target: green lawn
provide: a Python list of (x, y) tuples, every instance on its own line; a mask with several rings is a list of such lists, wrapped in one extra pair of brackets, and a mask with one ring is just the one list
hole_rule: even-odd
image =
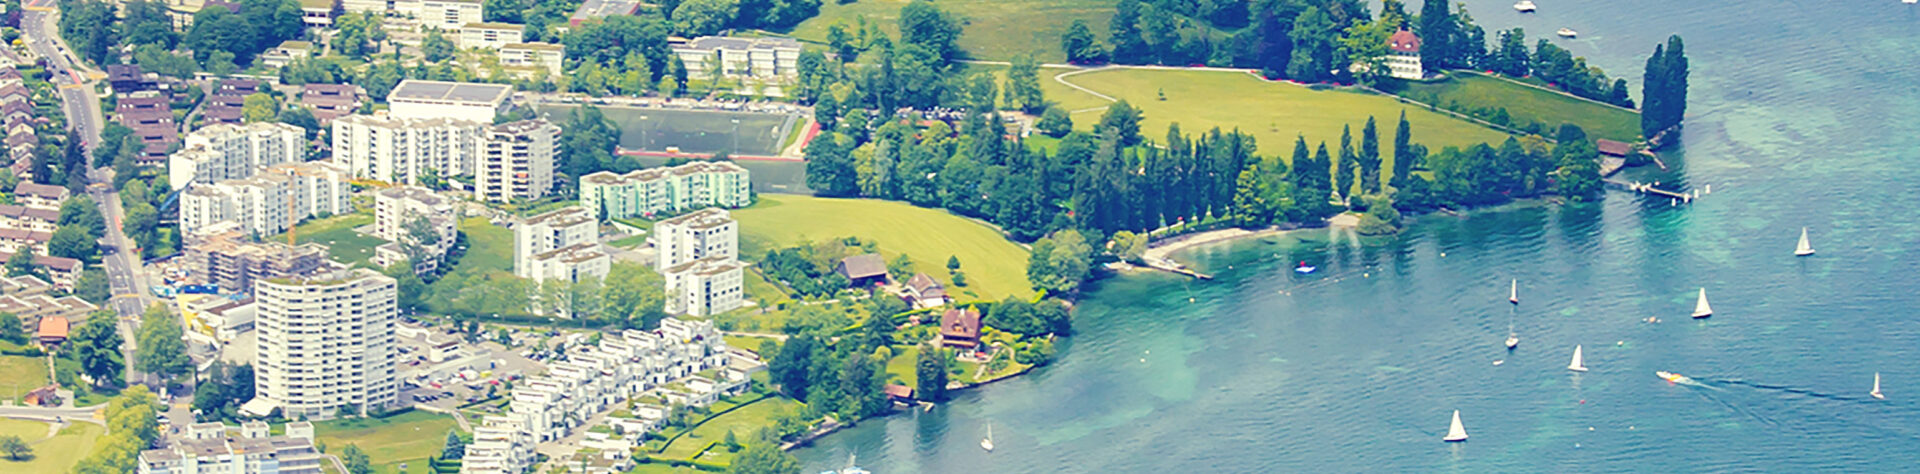
[(917, 366), (918, 356), (922, 346), (915, 343), (915, 345), (897, 345), (891, 346), (894, 356), (888, 362), (886, 369), (890, 379), (898, 379), (900, 384), (909, 387), (917, 387)]
[(24, 420), (0, 419), (0, 435), (11, 435), (18, 436), (29, 444), (33, 450), (34, 457), (25, 461), (12, 461), (0, 456), (0, 472), (37, 473), (67, 472), (80, 459), (90, 453), (96, 441), (104, 432), (104, 428), (90, 423), (74, 423), (62, 429), (53, 437), (46, 436), (51, 423)]
[[(1395, 98), (1366, 93), (1333, 90), (1317, 91), (1290, 83), (1267, 82), (1246, 73), (1215, 71), (1113, 69), (1068, 76), (1067, 81), (1128, 102), (1143, 111), (1142, 135), (1162, 141), (1170, 123), (1178, 123), (1186, 134), (1199, 134), (1213, 127), (1250, 133), (1258, 140), (1260, 154), (1280, 155), (1289, 161), (1295, 136), (1305, 136), (1311, 147), (1326, 141), (1330, 152), (1337, 153), (1342, 125), (1351, 125), (1356, 148), (1360, 131), (1369, 116), (1376, 118), (1383, 158), (1391, 163), (1391, 141), (1399, 114), (1404, 110), (1411, 124), (1413, 140), (1436, 152), (1444, 147), (1503, 141), (1507, 135), (1483, 126), (1398, 102)], [(1072, 114), (1077, 129), (1091, 129), (1103, 111), (1094, 110)], [(1079, 92), (1063, 93), (1047, 97), (1065, 103), (1085, 102), (1073, 96), (1091, 97)], [(1053, 78), (1043, 77), (1043, 84)]]
[[(353, 213), (309, 221), (297, 226), (297, 243), (318, 243), (328, 247), (330, 256), (335, 260), (350, 265), (369, 261), (374, 255), (374, 248), (387, 242), (383, 239), (355, 232), (353, 228), (372, 224), (375, 217), (367, 213)], [(269, 241), (285, 242), (285, 235), (281, 234), (267, 239)]]
[[(738, 336), (729, 334), (722, 337), (729, 347), (737, 348), (758, 354), (761, 345), (768, 341), (775, 341), (771, 338), (751, 336)], [(764, 354), (761, 358), (770, 359), (774, 354)]]
[(761, 306), (770, 310), (778, 304), (793, 300), (782, 288), (766, 279), (758, 271), (750, 270), (743, 272), (744, 286), (749, 298)]
[(1581, 126), (1590, 136), (1632, 142), (1640, 136), (1639, 115), (1632, 111), (1517, 84), (1511, 81), (1466, 71), (1452, 71), (1453, 79), (1434, 83), (1410, 83), (1397, 93), (1412, 99), (1465, 113), (1471, 110), (1505, 108), (1514, 119), (1516, 125), (1528, 122), (1540, 122), (1551, 133), (1559, 124), (1571, 122)]
[(44, 358), (20, 356), (0, 356), (0, 395), (17, 402), (21, 401), (25, 394), (29, 391), (49, 384), (47, 363)]
[[(1114, 12), (1115, 0), (941, 0), (938, 5), (961, 20), (963, 29), (959, 43), (972, 59), (1006, 60), (1020, 54), (1032, 54), (1042, 62), (1057, 63), (1066, 61), (1061, 48), (1061, 36), (1076, 19), (1083, 20), (1104, 43), (1109, 21)], [(825, 45), (828, 27), (837, 22), (844, 23), (849, 33), (857, 33), (860, 17), (878, 24), (883, 31), (897, 40), (899, 33), (897, 25), (899, 10), (909, 2), (903, 0), (865, 0), (851, 3), (823, 2), (818, 15), (801, 23), (792, 30), (792, 36)]]
[(408, 472), (428, 472), (427, 457), (438, 455), (444, 446), (446, 432), (456, 426), (456, 422), (448, 415), (419, 411), (413, 411), (383, 419), (361, 418), (346, 420), (332, 420), (315, 423), (317, 437), (327, 446), (330, 453), (338, 454), (347, 444), (355, 444), (369, 456), (377, 472), (400, 472), (398, 464), (408, 463)]
[[(666, 447), (658, 456), (671, 459), (687, 459), (696, 454), (709, 443), (723, 441), (727, 431), (732, 430), (738, 439), (745, 439), (761, 428), (773, 426), (772, 415), (783, 408), (792, 411), (799, 409), (800, 403), (781, 397), (773, 396), (736, 409), (730, 412), (709, 419)], [(724, 457), (731, 457), (723, 448), (715, 448)], [(710, 456), (709, 460), (725, 462)]]
[(484, 217), (469, 217), (462, 220), (458, 227), (459, 231), (465, 234), (470, 247), (450, 272), (483, 273), (489, 271), (511, 272), (513, 249), (513, 232), (503, 227), (495, 226)]
[(1026, 276), (1027, 250), (1007, 240), (995, 229), (941, 210), (916, 207), (905, 203), (889, 201), (762, 195), (755, 206), (732, 212), (739, 223), (742, 235), (741, 252), (744, 257), (756, 260), (770, 248), (793, 245), (806, 241), (852, 236), (878, 241), (880, 253), (889, 259), (902, 253), (909, 255), (918, 270), (945, 280), (945, 264), (949, 256), (957, 256), (970, 286), (947, 290), (958, 299), (1001, 299), (1008, 295), (1030, 296), (1033, 290)]

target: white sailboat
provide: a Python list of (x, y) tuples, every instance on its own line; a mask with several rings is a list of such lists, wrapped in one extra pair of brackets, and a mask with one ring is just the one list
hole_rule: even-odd
[(1447, 434), (1442, 440), (1446, 442), (1461, 442), (1468, 439), (1468, 435), (1461, 420), (1459, 411), (1455, 410), (1453, 413), (1451, 424)]
[(1697, 301), (1696, 307), (1691, 316), (1696, 319), (1710, 317), (1713, 313), (1711, 308), (1705, 295), (1704, 288), (1701, 287)]
[(1585, 372), (1589, 369), (1583, 364), (1583, 353), (1581, 345), (1577, 344), (1570, 363), (1567, 368), (1572, 371), (1579, 372)]
[(1512, 280), (1512, 284), (1510, 288), (1510, 296), (1509, 300), (1511, 304), (1518, 304), (1519, 300), (1517, 294), (1517, 279)]
[(1803, 227), (1795, 252), (1795, 256), (1805, 256), (1812, 255), (1816, 252), (1810, 244), (1807, 228)]
[(1514, 319), (1514, 311), (1510, 310), (1509, 329), (1509, 336), (1505, 341), (1505, 347), (1510, 350), (1515, 349), (1519, 343), (1519, 339), (1515, 330)]
[(1873, 388), (1870, 394), (1873, 398), (1884, 400), (1885, 397), (1881, 390), (1880, 383), (1880, 375), (1877, 371), (1874, 376), (1874, 383)]
[(994, 445), (992, 437), (991, 425), (990, 422), (987, 426), (987, 433), (985, 438), (980, 443), (981, 448), (986, 451), (990, 452), (994, 450)]

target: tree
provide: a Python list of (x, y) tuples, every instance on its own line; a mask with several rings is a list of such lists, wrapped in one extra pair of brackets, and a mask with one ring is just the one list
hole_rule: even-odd
[(1077, 291), (1081, 282), (1087, 278), (1091, 269), (1091, 247), (1077, 230), (1063, 229), (1035, 242), (1029, 264), (1029, 276), (1035, 288), (1053, 293), (1069, 294)]
[(0, 453), (4, 453), (7, 458), (14, 461), (21, 461), (29, 459), (33, 457), (33, 451), (31, 446), (29, 445), (17, 435), (0, 436)]
[[(59, 226), (64, 227), (72, 226), (84, 229), (89, 236), (97, 239), (104, 235), (105, 227), (105, 221), (100, 212), (99, 208), (89, 195), (81, 194), (72, 197), (62, 202), (60, 208)], [(7, 189), (12, 189), (10, 185)]]
[(110, 297), (110, 288), (107, 276), (103, 270), (96, 268), (88, 268), (83, 270), (75, 286), (74, 294), (83, 300), (96, 305), (105, 304)]
[(1347, 58), (1355, 65), (1356, 76), (1363, 85), (1374, 85), (1382, 78), (1387, 77), (1391, 71), (1384, 62), (1391, 52), (1389, 47), (1390, 37), (1402, 27), (1398, 18), (1387, 16), (1375, 21), (1354, 24), (1345, 28), (1344, 33), (1338, 39), (1339, 56)]
[(275, 121), (279, 115), (279, 102), (271, 96), (265, 93), (256, 92), (245, 97), (242, 108), (243, 118), (246, 123), (263, 122)]
[(45, 277), (33, 263), (33, 256), (31, 248), (23, 248), (12, 254), (7, 260), (5, 264), (6, 276), (13, 277), (28, 275), (35, 276), (45, 279)]
[(48, 250), (50, 256), (69, 258), (89, 262), (96, 260), (98, 249), (97, 237), (91, 236), (85, 227), (78, 225), (58, 227), (49, 239)]
[[(378, 15), (367, 12), (349, 12), (339, 17), (335, 22), (336, 33), (331, 38), (332, 51), (351, 58), (364, 60), (371, 54), (378, 52), (378, 44), (386, 40), (387, 34)], [(369, 95), (383, 96), (372, 88), (368, 88)]]
[(950, 255), (949, 259), (946, 263), (946, 266), (950, 273), (959, 271), (961, 264), (957, 257), (957, 256)]
[(958, 21), (929, 0), (915, 0), (901, 8), (899, 19), (900, 40), (903, 45), (917, 45), (925, 48), (939, 58), (938, 67), (943, 67), (959, 57), (960, 51), (957, 43), (961, 35), (961, 27)]
[(303, 106), (293, 106), (282, 109), (277, 118), (279, 122), (300, 127), (306, 131), (305, 137), (310, 140), (316, 138), (321, 130), (321, 125), (310, 109)]
[(373, 469), (370, 463), (370, 458), (355, 444), (348, 444), (340, 454), (340, 459), (345, 466), (349, 474), (371, 474)]
[(156, 303), (144, 312), (141, 324), (136, 334), (135, 369), (169, 378), (191, 373), (193, 366), (186, 353), (182, 325), (162, 303)]
[(915, 394), (920, 400), (936, 402), (944, 400), (946, 396), (946, 387), (949, 382), (949, 359), (951, 355), (946, 349), (934, 346), (922, 347), (916, 359), (916, 383)]
[(0, 340), (11, 342), (15, 344), (24, 344), (28, 342), (22, 321), (14, 314), (10, 312), (0, 312)]
[(857, 196), (859, 191), (856, 171), (850, 151), (842, 142), (845, 137), (837, 132), (829, 132), (818, 136), (805, 147), (804, 153), (807, 158), (806, 169), (807, 186), (813, 190), (817, 195), (835, 197), (846, 196)]
[(111, 47), (118, 43), (113, 26), (116, 14), (112, 3), (94, 0), (71, 0), (60, 4), (61, 13), (58, 24), (60, 34), (79, 56), (94, 64), (107, 64)]
[(1094, 35), (1084, 20), (1075, 19), (1067, 31), (1062, 36), (1062, 47), (1069, 63), (1085, 65), (1098, 64), (1106, 61), (1106, 53), (1105, 48)]
[(465, 443), (455, 430), (450, 429), (447, 433), (442, 452), (440, 458), (447, 460), (458, 460), (463, 458)]
[(1456, 66), (1452, 61), (1454, 53), (1450, 42), (1456, 35), (1458, 24), (1449, 11), (1450, 3), (1443, 1), (1423, 2), (1421, 12), (1418, 18), (1417, 33), (1421, 41), (1421, 63), (1429, 72)]
[(672, 10), (673, 28), (675, 33), (684, 36), (705, 36), (717, 33), (734, 21), (739, 9), (739, 0), (686, 0)]
[(1411, 175), (1412, 169), (1416, 159), (1411, 150), (1411, 136), (1410, 125), (1406, 118), (1405, 110), (1402, 110), (1396, 128), (1393, 146), (1393, 171), (1389, 184), (1395, 188), (1403, 187), (1406, 181)]
[(1122, 230), (1114, 233), (1108, 244), (1109, 251), (1116, 257), (1127, 262), (1141, 262), (1147, 246), (1147, 236), (1143, 234), (1135, 234), (1134, 232)]
[(750, 445), (730, 462), (728, 472), (732, 474), (797, 474), (801, 472), (801, 467), (797, 459), (774, 444), (766, 442), (758, 442)]
[(778, 386), (781, 392), (797, 400), (805, 400), (810, 387), (808, 371), (813, 364), (814, 353), (819, 343), (813, 337), (804, 335), (792, 338), (780, 346), (780, 352), (769, 362), (768, 371), (772, 382)]
[(1683, 42), (1678, 35), (1672, 35), (1664, 45), (1656, 45), (1653, 55), (1648, 58), (1643, 78), (1642, 101), (1642, 135), (1652, 140), (1661, 133), (1680, 124), (1684, 118), (1688, 86), (1689, 62), (1685, 55)]
[(1137, 145), (1143, 140), (1140, 131), (1140, 123), (1143, 118), (1141, 112), (1130, 105), (1126, 100), (1122, 99), (1112, 104), (1102, 116), (1101, 120), (1096, 129), (1103, 137), (1115, 140), (1123, 147)]
[(1335, 37), (1338, 33), (1333, 30), (1336, 26), (1324, 11), (1317, 7), (1309, 6), (1296, 18), (1290, 32), (1292, 42), (1291, 57), (1286, 70), (1289, 78), (1303, 82), (1320, 82), (1332, 76), (1334, 67)]
[(424, 60), (436, 63), (452, 57), (457, 50), (453, 42), (445, 37), (439, 30), (435, 29), (428, 32), (422, 41), (420, 47)]
[(1367, 194), (1377, 193), (1381, 191), (1381, 159), (1376, 126), (1374, 118), (1370, 115), (1362, 130), (1360, 149), (1357, 156), (1361, 183), (1361, 192)]
[(1350, 197), (1356, 187), (1357, 171), (1359, 167), (1359, 159), (1353, 147), (1350, 126), (1343, 126), (1343, 132), (1341, 136), (1337, 167), (1337, 174), (1333, 183), (1333, 192), (1343, 201)]
[(1013, 59), (1007, 74), (1006, 102), (1010, 107), (1017, 106), (1023, 111), (1030, 114), (1038, 113), (1047, 108), (1039, 79), (1037, 62), (1029, 55), (1020, 55)]
[(125, 364), (121, 350), (123, 340), (115, 326), (116, 315), (109, 311), (99, 311), (87, 318), (86, 322), (71, 332), (70, 341), (72, 358), (81, 364), (82, 373), (92, 378), (96, 386), (119, 385)]
[(1146, 64), (1151, 62), (1149, 45), (1143, 36), (1140, 26), (1143, 4), (1138, 0), (1120, 0), (1116, 5), (1115, 13), (1110, 22), (1109, 40), (1113, 43), (1111, 58), (1113, 62), (1120, 64)]
[(1053, 106), (1046, 109), (1034, 127), (1043, 134), (1055, 138), (1062, 138), (1072, 132), (1073, 125), (1070, 115), (1064, 108)]

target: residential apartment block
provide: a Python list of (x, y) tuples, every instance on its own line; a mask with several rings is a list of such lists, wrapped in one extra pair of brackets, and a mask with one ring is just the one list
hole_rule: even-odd
[(558, 279), (569, 281), (578, 281), (584, 278), (603, 279), (610, 270), (611, 260), (600, 243), (595, 242), (577, 244), (531, 255), (527, 261), (528, 265), (524, 277), (539, 281)]
[(589, 174), (579, 178), (579, 196), (581, 205), (602, 213), (608, 218), (619, 218), (677, 213), (693, 209), (709, 207), (739, 208), (751, 205), (750, 172), (745, 168), (731, 162), (694, 162), (668, 168), (650, 168), (619, 174), (603, 171)]
[(313, 425), (309, 422), (286, 423), (285, 435), (272, 436), (266, 423), (257, 421), (243, 424), (240, 438), (228, 434), (224, 425), (217, 423), (206, 423), (192, 426), (181, 437), (164, 448), (141, 451), (138, 455), (138, 474), (321, 474), (327, 456), (315, 448)]
[(404, 184), (414, 184), (426, 170), (433, 170), (443, 177), (469, 175), (480, 151), (481, 136), (488, 123), (479, 119), (405, 118), (393, 115), (352, 115), (333, 120), (332, 147), (336, 161), (347, 165), (354, 177)]
[(544, 254), (585, 244), (598, 245), (599, 232), (597, 218), (584, 207), (573, 206), (530, 217), (514, 227), (515, 240), (514, 263), (514, 273), (524, 278), (534, 278), (538, 275), (551, 274), (555, 271), (542, 264), (537, 268), (534, 261)]
[(498, 54), (501, 65), (509, 69), (545, 69), (549, 75), (557, 77), (563, 73), (564, 46), (559, 44), (534, 42), (530, 43), (513, 43), (500, 46)]
[(12, 193), (17, 204), (28, 208), (58, 211), (63, 202), (70, 196), (70, 192), (63, 186), (40, 184), (24, 180), (15, 185)]
[(719, 77), (768, 79), (792, 78), (797, 76), (797, 60), (801, 51), (800, 42), (791, 38), (747, 38), (704, 36), (681, 43), (672, 44), (671, 49), (681, 60), (687, 71), (689, 79), (701, 80)]
[[(417, 246), (426, 256), (444, 256), (457, 239), (457, 224), (452, 202), (423, 187), (401, 186), (383, 190), (375, 194), (375, 212), (374, 235), (390, 241), (375, 248), (373, 263), (384, 266), (408, 260), (410, 256), (404, 247)], [(416, 264), (415, 271), (419, 273), (436, 271), (440, 258), (425, 258)], [(423, 240), (416, 237), (410, 226), (422, 218), (433, 237)]]
[(464, 25), (482, 22), (484, 9), (482, 0), (419, 0), (419, 12), (416, 16), (423, 26), (435, 28), (451, 32), (457, 30)]
[(207, 184), (253, 176), (258, 170), (269, 165), (301, 161), (305, 151), (305, 129), (281, 123), (257, 122), (243, 125), (215, 124), (190, 133), (184, 138), (184, 147), (170, 156), (168, 162), (168, 178), (173, 190), (181, 190), (194, 183)]
[(479, 48), (484, 49), (499, 49), (506, 44), (522, 43), (524, 26), (515, 24), (475, 22), (462, 25), (459, 29), (457, 43), (460, 48), (467, 49)]
[(656, 270), (665, 273), (667, 269), (700, 259), (713, 258), (737, 259), (738, 225), (727, 211), (719, 209), (705, 209), (656, 223), (650, 238), (658, 254)]
[[(494, 116), (505, 109), (505, 105), (514, 88), (509, 85), (416, 80), (404, 80), (389, 93), (387, 98), (392, 116), (403, 118), (442, 118), (491, 122)], [(480, 21), (477, 16), (452, 26), (457, 26)]]
[(327, 161), (281, 163), (266, 168), (262, 173), (247, 178), (228, 180), (217, 183), (194, 185), (180, 195), (180, 229), (183, 234), (191, 235), (222, 221), (235, 221), (242, 231), (263, 237), (285, 232), (290, 225), (312, 216), (341, 214), (351, 211), (349, 177), (346, 169)]
[(537, 119), (511, 122), (493, 126), (487, 129), (478, 162), (474, 166), (474, 199), (482, 201), (503, 202), (544, 197), (551, 192), (553, 185), (553, 173), (560, 128), (546, 121)]
[(335, 264), (326, 259), (326, 248), (313, 244), (290, 247), (280, 242), (254, 242), (232, 222), (221, 225), (226, 230), (187, 236), (181, 260), (188, 271), (188, 282), (217, 285), (225, 293), (253, 293), (255, 281), (276, 278), (289, 278), (330, 270)]
[[(467, 447), (465, 472), (523, 472), (533, 461), (528, 453), (533, 444), (562, 439), (598, 414), (643, 394), (656, 394), (668, 402), (701, 407), (723, 396), (743, 393), (747, 387), (747, 372), (729, 352), (728, 347), (710, 322), (667, 318), (657, 331), (628, 330), (604, 336), (598, 345), (574, 345), (565, 358), (549, 365), (547, 374), (527, 378), (514, 386), (507, 415), (487, 420), (486, 426), (523, 431), (522, 436), (494, 435), (484, 444), (479, 436)], [(667, 407), (642, 403), (633, 409), (639, 419), (617, 418), (613, 422), (630, 429), (622, 439), (641, 440), (645, 430), (658, 429)], [(702, 371), (714, 371), (714, 377), (698, 376)]]
[(258, 337), (255, 383), (256, 397), (242, 406), (242, 411), (260, 416), (278, 407), (286, 417), (327, 418), (343, 407), (365, 414), (392, 404), (398, 396), (394, 377), (395, 352), (393, 338), (396, 312), (396, 281), (370, 269), (351, 269), (298, 277), (265, 279), (255, 283), (257, 311), (256, 329)]
[(666, 313), (704, 316), (736, 309), (743, 304), (743, 266), (738, 260), (738, 225), (725, 210), (706, 209), (656, 223), (651, 239), (657, 251), (656, 269), (665, 277)]

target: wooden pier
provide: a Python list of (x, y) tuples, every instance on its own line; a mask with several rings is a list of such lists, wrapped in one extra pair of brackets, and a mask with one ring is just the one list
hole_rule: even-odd
[(1153, 258), (1149, 257), (1143, 259), (1149, 268), (1187, 276), (1201, 280), (1211, 280), (1213, 276), (1191, 270), (1180, 264), (1171, 260), (1162, 258)]
[(1659, 189), (1656, 183), (1645, 183), (1631, 182), (1615, 179), (1603, 179), (1604, 183), (1616, 189), (1637, 193), (1671, 198), (1677, 200), (1681, 203), (1689, 203), (1701, 195), (1697, 190), (1692, 193)]

